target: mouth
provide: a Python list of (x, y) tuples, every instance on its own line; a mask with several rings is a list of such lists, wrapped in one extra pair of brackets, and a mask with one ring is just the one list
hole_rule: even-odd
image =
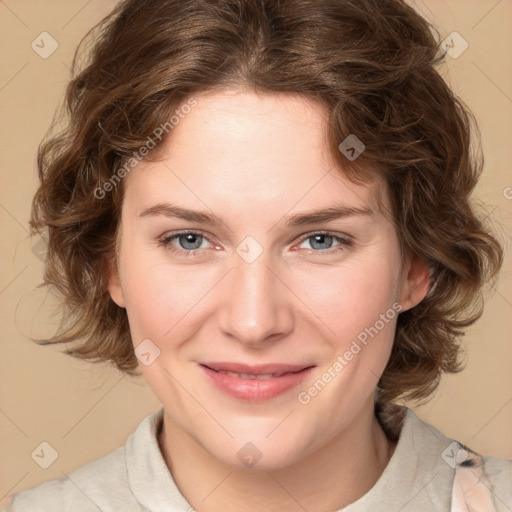
[(253, 379), (258, 380), (268, 380), (276, 377), (280, 377), (283, 375), (289, 375), (293, 373), (298, 373), (296, 372), (279, 373), (261, 374), (254, 374), (238, 373), (229, 371), (217, 370), (213, 370), (220, 374), (228, 375), (235, 378), (247, 380)]
[(205, 375), (209, 378), (209, 382), (215, 385), (217, 389), (232, 397), (249, 402), (262, 402), (276, 397), (290, 390), (304, 380), (315, 366), (281, 364), (249, 365), (237, 363), (218, 362), (220, 363), (208, 362), (199, 365)]

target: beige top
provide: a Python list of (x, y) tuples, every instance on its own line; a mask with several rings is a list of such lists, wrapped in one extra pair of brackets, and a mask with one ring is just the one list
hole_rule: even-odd
[[(382, 406), (378, 404), (376, 410), (378, 418), (389, 437), (398, 441), (395, 451), (380, 478), (368, 492), (355, 502), (337, 512), (512, 512), (512, 460), (491, 456), (480, 456), (465, 446), (445, 436), (432, 426), (419, 419), (410, 408), (394, 405)], [(104, 457), (83, 466), (61, 479), (49, 481), (30, 489), (15, 494), (7, 512), (193, 512), (193, 508), (189, 505), (178, 489), (160, 451), (157, 436), (163, 417), (163, 408), (146, 417), (129, 437), (125, 445)], [(231, 512), (227, 504), (226, 510)]]

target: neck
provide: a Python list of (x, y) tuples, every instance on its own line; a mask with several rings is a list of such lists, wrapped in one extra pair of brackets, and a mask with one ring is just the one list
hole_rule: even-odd
[(239, 469), (228, 466), (211, 455), (165, 414), (159, 440), (162, 453), (180, 492), (195, 509), (206, 512), (224, 511), (228, 502), (231, 509), (243, 512), (287, 510), (291, 512), (309, 510), (324, 512), (338, 510), (352, 503), (368, 492), (374, 485), (384, 470), (394, 451), (396, 444), (388, 439), (375, 415), (372, 400), (346, 430), (337, 434), (320, 449), (293, 465), (275, 470)]

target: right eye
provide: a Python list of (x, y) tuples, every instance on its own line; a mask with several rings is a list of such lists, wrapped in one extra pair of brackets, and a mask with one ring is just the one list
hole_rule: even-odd
[(191, 231), (183, 231), (166, 234), (159, 240), (159, 244), (167, 250), (174, 254), (181, 255), (188, 257), (196, 255), (196, 251), (199, 251), (203, 249), (201, 246), (204, 241), (209, 239), (205, 235), (199, 232)]

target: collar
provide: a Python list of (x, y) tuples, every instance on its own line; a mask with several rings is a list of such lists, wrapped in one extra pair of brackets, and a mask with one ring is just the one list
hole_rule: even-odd
[[(342, 509), (342, 512), (359, 512), (374, 511), (378, 502), (380, 510), (414, 510), (415, 499), (419, 503), (427, 502), (432, 504), (432, 510), (449, 510), (450, 498), (454, 475), (454, 470), (441, 456), (452, 441), (432, 426), (424, 422), (409, 408), (393, 404), (384, 405), (377, 403), (375, 408), (377, 416), (389, 438), (397, 441), (397, 446), (387, 466), (373, 487), (357, 501)], [(125, 447), (128, 478), (128, 483), (135, 498), (151, 512), (187, 512), (192, 508), (179, 491), (165, 462), (158, 443), (158, 433), (163, 424), (163, 408), (146, 417), (128, 439)]]

